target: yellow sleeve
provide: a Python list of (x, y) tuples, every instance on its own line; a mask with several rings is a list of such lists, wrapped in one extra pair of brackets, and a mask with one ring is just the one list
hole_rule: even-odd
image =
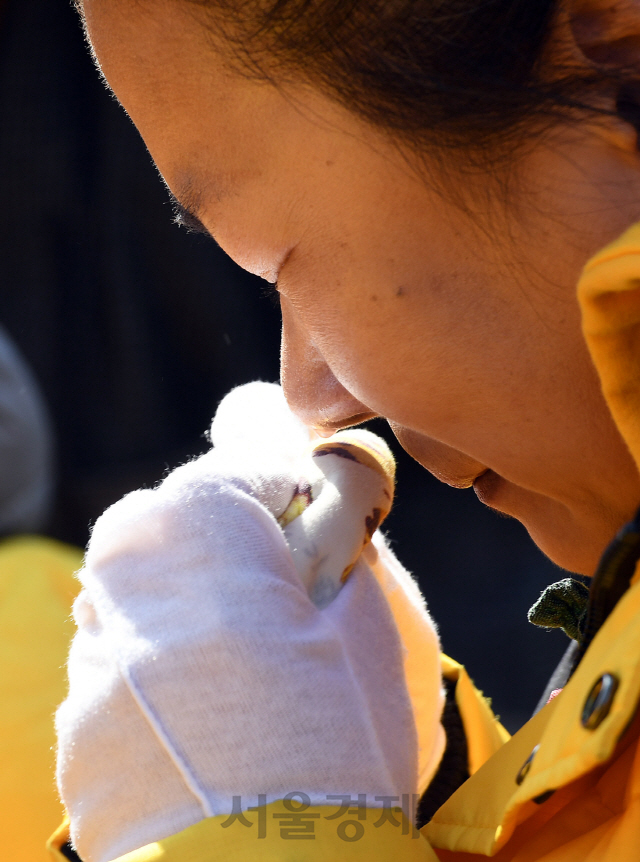
[(82, 564), (82, 552), (39, 536), (0, 541), (0, 803), (2, 830), (2, 857), (13, 862), (35, 862), (46, 860), (45, 841), (61, 817), (61, 807), (55, 788), (53, 751), (55, 743), (53, 720), (54, 711), (65, 695), (65, 665), (73, 628), (70, 618), (71, 605), (77, 589), (73, 574)]
[[(120, 857), (117, 862), (217, 862), (221, 859), (231, 859), (235, 862), (325, 862), (330, 859), (334, 862), (436, 862), (438, 858), (423, 834), (413, 828), (400, 809), (389, 810), (387, 815), (379, 808), (368, 808), (365, 820), (359, 820), (357, 810), (338, 817), (340, 804), (308, 808), (301, 817), (309, 830), (306, 838), (286, 836), (287, 824), (291, 825), (291, 814), (280, 801), (244, 815), (244, 824), (240, 818), (230, 820), (227, 816), (206, 819), (177, 834)], [(443, 675), (457, 681), (457, 700), (468, 740), (471, 773), (475, 772), (510, 737), (492, 713), (487, 701), (471, 682), (463, 667), (447, 657), (442, 656)], [(50, 856), (58, 862), (66, 862), (61, 849), (69, 839), (68, 823), (64, 823), (49, 842)]]
[[(310, 807), (299, 817), (299, 821), (291, 823), (292, 814), (279, 801), (244, 815), (244, 825), (239, 819), (231, 822), (227, 816), (206, 819), (177, 834), (120, 857), (113, 862), (219, 862), (224, 859), (239, 862), (350, 862), (438, 862), (436, 855), (420, 832), (412, 828), (400, 809), (367, 809), (366, 820), (359, 820), (357, 812), (334, 819), (327, 819), (338, 813), (340, 804)], [(64, 825), (51, 839), (49, 849), (55, 862), (65, 862), (66, 858), (60, 850), (68, 839), (68, 829)], [(296, 828), (310, 830), (294, 836)]]

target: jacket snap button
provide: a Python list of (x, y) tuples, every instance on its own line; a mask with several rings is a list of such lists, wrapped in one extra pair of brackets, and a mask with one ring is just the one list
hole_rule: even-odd
[(605, 673), (595, 682), (584, 704), (581, 720), (583, 727), (590, 730), (596, 729), (608, 715), (619, 683), (618, 679), (613, 674)]
[(539, 745), (536, 745), (533, 749), (529, 756), (520, 769), (516, 777), (516, 784), (521, 785), (530, 770), (533, 760), (539, 748)]

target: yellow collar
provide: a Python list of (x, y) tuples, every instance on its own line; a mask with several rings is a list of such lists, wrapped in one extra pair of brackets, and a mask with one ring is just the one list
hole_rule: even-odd
[[(640, 581), (636, 577), (595, 638), (575, 673), (561, 694), (535, 716), (455, 793), (439, 810), (423, 831), (434, 847), (461, 852), (494, 855), (510, 838), (517, 825), (539, 809), (533, 800), (570, 783), (608, 760), (633, 716), (640, 697)], [(586, 702), (595, 684), (605, 674), (612, 674), (619, 681), (608, 714), (596, 728), (588, 729), (583, 726), (582, 717)], [(519, 787), (515, 777), (537, 744), (537, 749), (525, 778)]]

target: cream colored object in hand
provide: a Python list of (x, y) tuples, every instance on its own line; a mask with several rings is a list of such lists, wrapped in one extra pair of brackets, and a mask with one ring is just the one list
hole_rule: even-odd
[(278, 520), (282, 527), (297, 570), (314, 604), (323, 609), (333, 600), (347, 579), (362, 551), (390, 510), (394, 493), (395, 465), (393, 456), (383, 440), (363, 428), (339, 433), (314, 445), (312, 451), (316, 476), (307, 476), (308, 484), (298, 488), (287, 510)]

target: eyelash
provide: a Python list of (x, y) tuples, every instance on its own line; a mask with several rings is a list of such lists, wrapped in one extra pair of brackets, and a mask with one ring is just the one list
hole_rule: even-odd
[(277, 288), (277, 283), (274, 283), (263, 281), (261, 287), (263, 295), (276, 307), (280, 309), (280, 294)]
[(186, 229), (190, 233), (196, 233), (205, 235), (211, 238), (211, 235), (202, 222), (192, 213), (183, 206), (177, 200), (172, 201), (174, 219), (173, 220), (175, 224)]
[[(188, 232), (203, 234), (211, 239), (211, 235), (202, 222), (192, 213), (181, 204), (176, 198), (172, 197), (173, 217), (173, 222), (180, 227), (184, 227)], [(263, 294), (275, 307), (280, 308), (280, 294), (277, 288), (277, 283), (273, 283), (263, 280), (261, 285)]]

